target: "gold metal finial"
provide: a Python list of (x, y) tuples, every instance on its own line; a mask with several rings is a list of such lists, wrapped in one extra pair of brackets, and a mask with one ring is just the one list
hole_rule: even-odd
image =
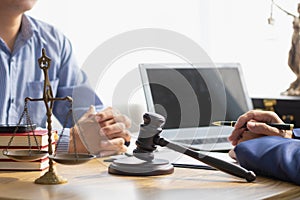
[(44, 47), (42, 50), (42, 55), (38, 60), (39, 65), (41, 69), (45, 70), (49, 69), (49, 68), (51, 64), (51, 60), (50, 58), (46, 56), (46, 51)]

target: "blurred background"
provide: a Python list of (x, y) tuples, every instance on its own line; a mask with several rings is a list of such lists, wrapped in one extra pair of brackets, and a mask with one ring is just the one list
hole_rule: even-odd
[[(292, 23), (293, 18), (277, 8), (273, 6), (274, 25), (268, 25), (271, 9), (271, 0), (191, 0), (187, 1), (179, 0), (125, 0), (112, 0), (108, 1), (98, 0), (40, 0), (34, 8), (27, 14), (54, 25), (64, 33), (72, 42), (80, 65), (82, 65), (91, 53), (102, 43), (115, 36), (131, 30), (143, 28), (158, 28), (170, 30), (182, 34), (191, 39), (202, 47), (214, 62), (237, 62), (241, 64), (250, 97), (272, 97), (277, 96), (288, 88), (290, 83), (296, 78), (287, 64), (288, 54), (291, 44), (291, 38), (293, 31)], [(184, 62), (180, 57), (160, 50), (142, 49), (127, 54), (113, 60), (109, 68), (98, 81), (96, 89), (99, 95), (107, 105), (111, 105), (115, 88), (119, 80), (130, 71), (137, 68), (139, 63), (165, 62)], [(287, 1), (279, 0), (275, 3), (293, 14), (298, 15), (297, 10), (298, 1), (292, 0)], [(136, 109), (143, 110), (143, 92), (141, 88), (132, 92), (129, 102), (142, 106)]]

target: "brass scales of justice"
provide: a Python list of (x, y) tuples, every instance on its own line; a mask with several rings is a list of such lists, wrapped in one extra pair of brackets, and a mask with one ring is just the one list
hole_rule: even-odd
[[(43, 93), (43, 97), (34, 99), (35, 98), (26, 97), (25, 100), (24, 110), (14, 131), (12, 136), (9, 141), (7, 148), (3, 150), (3, 154), (8, 157), (14, 160), (22, 162), (27, 161), (36, 161), (48, 156), (49, 160), (49, 164), (48, 171), (43, 175), (35, 180), (35, 184), (60, 184), (65, 183), (68, 181), (57, 175), (53, 168), (54, 162), (52, 161), (62, 164), (70, 165), (81, 164), (95, 158), (95, 155), (87, 154), (81, 154), (77, 153), (75, 137), (74, 136), (74, 131), (70, 131), (73, 136), (74, 153), (65, 153), (57, 154), (53, 151), (52, 144), (53, 144), (52, 137), (52, 120), (51, 118), (54, 101), (66, 101), (70, 102), (70, 107), (69, 111), (66, 116), (66, 119), (60, 134), (56, 147), (58, 146), (61, 137), (64, 131), (67, 121), (69, 117), (72, 113), (72, 105), (73, 99), (68, 96), (61, 98), (57, 98), (53, 97), (52, 88), (49, 80), (48, 71), (52, 60), (48, 57), (47, 58), (45, 50), (43, 47), (42, 52), (42, 56), (38, 60), (39, 66), (43, 71), (45, 80), (44, 81)], [(48, 151), (44, 151), (40, 150), (40, 146), (37, 141), (32, 122), (28, 113), (28, 109), (27, 105), (29, 101), (43, 101), (45, 105), (46, 109), (47, 122), (48, 138)], [(17, 131), (25, 114), (26, 122), (30, 128), (38, 149), (31, 149), (30, 134), (28, 131), (28, 142), (29, 150), (9, 150), (9, 146), (10, 146)]]

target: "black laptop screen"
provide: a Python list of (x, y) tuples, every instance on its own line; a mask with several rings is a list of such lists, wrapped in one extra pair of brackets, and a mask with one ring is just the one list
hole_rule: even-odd
[[(177, 68), (173, 69), (169, 68), (150, 68), (146, 69), (154, 111), (162, 115), (167, 119), (164, 128), (182, 128), (199, 126), (198, 127), (211, 125), (211, 122), (221, 120), (235, 120), (243, 113), (249, 110), (249, 106), (238, 68), (220, 68), (212, 70), (211, 68)], [(214, 115), (212, 115), (213, 109), (214, 105)]]

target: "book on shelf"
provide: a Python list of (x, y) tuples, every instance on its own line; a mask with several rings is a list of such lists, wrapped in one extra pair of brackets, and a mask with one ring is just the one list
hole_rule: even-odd
[[(33, 146), (38, 146), (43, 147), (48, 145), (48, 130), (44, 129), (39, 129), (34, 131), (34, 135), (33, 132), (21, 133), (0, 133), (0, 147), (3, 148), (7, 147), (8, 145), (14, 147), (28, 147), (29, 145), (29, 141), (30, 139), (30, 146), (35, 147)], [(52, 142), (54, 142), (57, 137), (57, 131), (52, 131), (51, 138)], [(13, 138), (10, 145), (9, 144), (10, 141), (12, 137), (14, 137)], [(35, 137), (37, 141), (37, 143), (36, 144)]]
[(49, 166), (49, 160), (47, 156), (45, 156), (45, 157), (39, 160), (34, 161), (30, 161), (22, 162), (16, 161), (9, 159), (1, 159), (0, 166), (0, 170), (3, 171), (41, 171), (48, 168)]
[[(0, 151), (0, 171), (40, 171), (45, 169), (49, 167), (49, 160), (47, 155), (40, 159), (35, 161), (16, 161), (12, 159), (11, 159), (3, 154), (3, 150), (13, 151), (24, 150), (29, 150), (28, 147), (20, 147), (16, 146), (18, 147), (10, 147), (9, 149), (5, 148), (1, 148)], [(48, 151), (48, 146), (40, 147), (41, 152), (42, 151)], [(53, 152), (55, 149), (55, 141), (52, 145)], [(33, 147), (30, 149), (34, 150), (38, 150), (38, 147)]]
[[(14, 171), (40, 171), (45, 169), (49, 167), (49, 160), (47, 155), (42, 158), (38, 160), (32, 161), (18, 161), (11, 159), (3, 154), (3, 151), (8, 150), (8, 151), (29, 150), (29, 149), (36, 150), (40, 149), (42, 151), (48, 151), (48, 130), (44, 129), (39, 129), (34, 131), (34, 136), (33, 132), (19, 133), (0, 133), (0, 170), (3, 171), (9, 171), (7, 170)], [(52, 131), (51, 137), (52, 145), (52, 150), (55, 151), (55, 144), (57, 137), (57, 131)], [(9, 143), (12, 138), (11, 144)], [(30, 146), (29, 143), (29, 139), (30, 141)]]

